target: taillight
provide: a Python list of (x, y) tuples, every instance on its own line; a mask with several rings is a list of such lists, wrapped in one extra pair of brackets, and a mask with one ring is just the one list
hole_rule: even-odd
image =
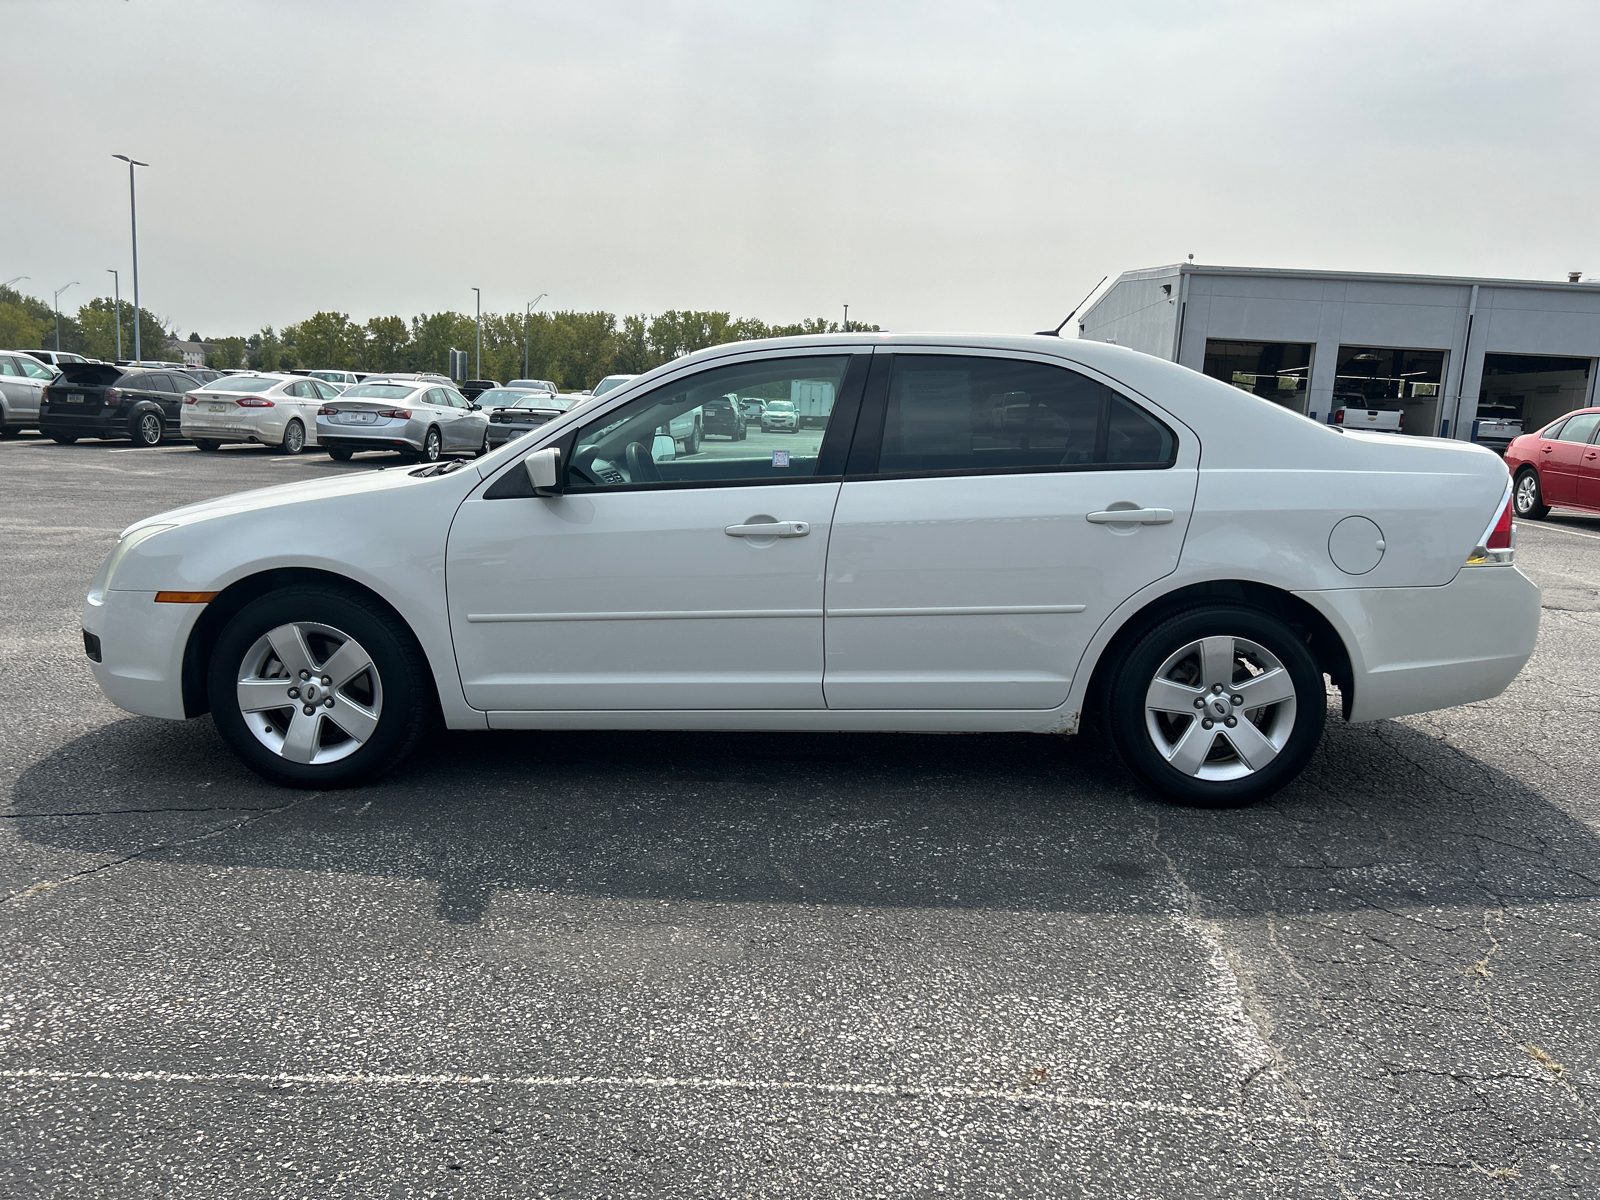
[(1466, 565), (1488, 565), (1509, 564), (1514, 561), (1516, 534), (1516, 527), (1512, 517), (1512, 488), (1509, 482), (1496, 515), (1466, 561)]
[(184, 404), (192, 405), (197, 403), (196, 397), (191, 394), (186, 396), (184, 400)]
[(275, 403), (269, 399), (257, 397), (244, 397), (236, 400), (236, 404), (240, 407), (249, 408), (259, 408), (274, 407)]
[(122, 397), (118, 389), (108, 387), (104, 393), (104, 404), (109, 406), (119, 403)]
[(324, 405), (318, 408), (317, 413), (318, 416), (327, 416), (336, 415), (340, 410), (335, 407)]
[(1335, 413), (1335, 424), (1342, 425), (1345, 419), (1345, 411), (1341, 409)]
[(378, 411), (376, 415), (381, 417), (393, 419), (408, 419), (413, 415), (410, 409), (395, 409)]

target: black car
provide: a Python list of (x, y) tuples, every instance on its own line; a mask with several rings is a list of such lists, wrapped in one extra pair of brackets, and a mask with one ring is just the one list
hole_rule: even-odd
[(547, 393), (496, 388), (478, 395), (478, 401), (488, 413), (490, 423), (487, 430), (487, 445), (493, 449), (530, 431), (568, 410), (574, 402), (574, 398), (553, 396)]
[(131, 438), (136, 445), (151, 447), (178, 434), (180, 427), (180, 412), (184, 394), (200, 386), (201, 382), (179, 369), (121, 368), (107, 364), (67, 364), (41, 395), (39, 426), (44, 434), (65, 445), (84, 437), (107, 439)]
[(705, 402), (701, 405), (703, 433), (707, 435), (723, 435), (734, 441), (744, 440), (748, 434), (748, 425), (738, 405), (736, 396), (720, 396)]

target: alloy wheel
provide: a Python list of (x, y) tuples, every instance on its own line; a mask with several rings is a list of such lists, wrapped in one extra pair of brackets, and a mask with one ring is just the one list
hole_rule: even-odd
[(282, 451), (287, 454), (299, 454), (305, 447), (305, 432), (299, 421), (292, 420), (286, 427), (282, 444)]
[(428, 462), (437, 462), (441, 455), (441, 438), (437, 429), (431, 429), (426, 433), (422, 455), (423, 459)]
[(1156, 672), (1145, 694), (1145, 727), (1154, 746), (1171, 767), (1194, 778), (1219, 781), (1244, 778), (1263, 770), (1283, 749), (1294, 730), (1297, 706), (1295, 685), (1285, 665), (1260, 644), (1241, 637), (1208, 636), (1186, 644), (1169, 656)]
[(1537, 477), (1531, 471), (1523, 474), (1517, 481), (1515, 489), (1515, 508), (1518, 516), (1528, 517), (1539, 506), (1539, 493)]
[(162, 423), (159, 417), (153, 412), (146, 412), (140, 416), (137, 427), (137, 439), (143, 446), (152, 447), (158, 445), (162, 438)]
[(259, 637), (241, 662), (236, 685), (237, 704), (253, 736), (272, 753), (295, 764), (334, 763), (358, 751), (376, 732), (383, 705), (382, 683), (371, 655), (353, 638), (328, 625), (303, 621), (280, 625)]

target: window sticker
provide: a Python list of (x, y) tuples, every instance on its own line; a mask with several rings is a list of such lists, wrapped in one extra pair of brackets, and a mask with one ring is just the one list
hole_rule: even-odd
[(787, 450), (773, 450), (772, 465), (775, 468), (788, 468), (790, 464), (790, 452)]

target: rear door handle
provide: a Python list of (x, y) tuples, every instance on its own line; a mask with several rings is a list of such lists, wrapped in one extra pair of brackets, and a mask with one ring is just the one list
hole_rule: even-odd
[(730, 536), (739, 537), (772, 537), (789, 538), (806, 536), (810, 530), (810, 523), (802, 521), (780, 521), (731, 525), (725, 528), (725, 533)]
[(1091, 512), (1085, 515), (1090, 523), (1137, 523), (1149, 525), (1170, 523), (1175, 519), (1173, 510), (1161, 508), (1139, 508)]

